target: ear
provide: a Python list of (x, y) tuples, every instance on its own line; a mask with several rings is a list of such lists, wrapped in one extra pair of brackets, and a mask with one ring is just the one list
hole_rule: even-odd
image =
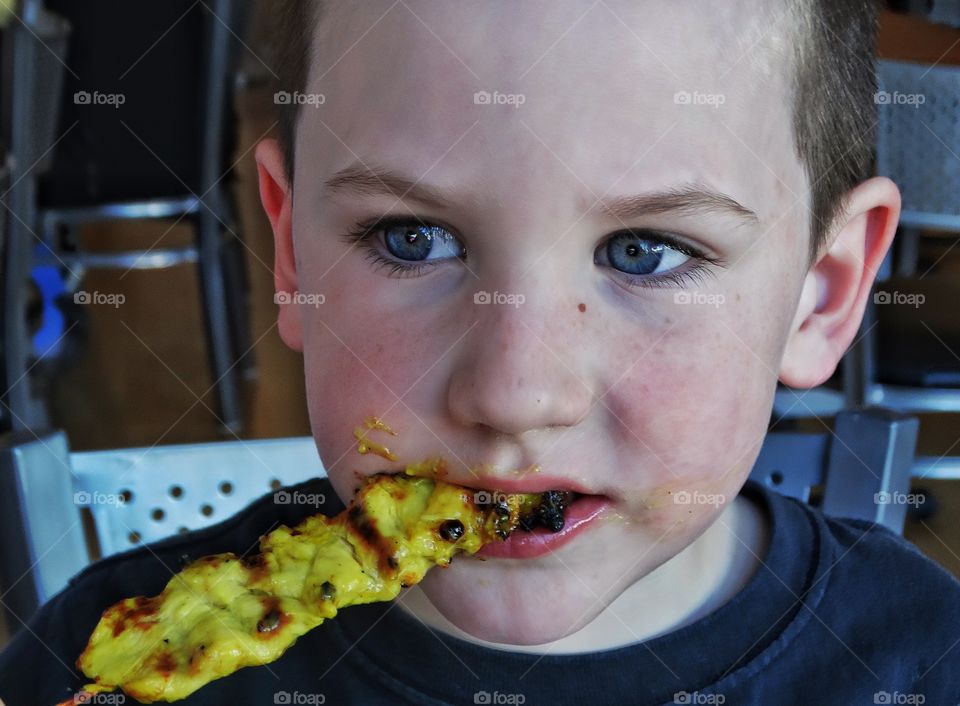
[(273, 232), (275, 249), (274, 270), (275, 298), (279, 306), (278, 327), (282, 339), (287, 346), (297, 351), (303, 351), (302, 328), (299, 308), (293, 295), (298, 291), (298, 284), (292, 230), (293, 191), (286, 177), (283, 152), (278, 141), (274, 139), (263, 139), (258, 144), (255, 153), (258, 172), (260, 198)]
[(797, 311), (781, 364), (779, 380), (789, 386), (799, 388), (815, 387), (828, 379), (857, 334), (876, 274), (895, 234), (900, 214), (900, 194), (895, 184), (886, 177), (874, 177), (861, 183), (847, 194), (844, 209), (838, 217), (827, 246), (806, 276)]

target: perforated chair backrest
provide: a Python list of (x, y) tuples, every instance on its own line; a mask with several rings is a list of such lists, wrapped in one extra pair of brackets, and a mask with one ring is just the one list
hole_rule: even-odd
[(311, 437), (248, 441), (236, 441), (71, 453), (64, 432), (37, 435), (24, 431), (6, 437), (0, 445), (0, 580), (4, 608), (14, 617), (9, 623), (15, 629), (90, 562), (82, 519), (82, 509), (87, 508), (92, 514), (101, 557), (222, 521), (273, 489), (326, 475)]
[(70, 459), (75, 501), (79, 506), (88, 506), (93, 516), (102, 556), (106, 556), (173, 535), (215, 524), (240, 511), (255, 499), (273, 490), (326, 474), (311, 436), (255, 441), (237, 441), (72, 453)]
[(899, 186), (903, 200), (901, 224), (912, 227), (928, 227), (960, 231), (960, 158), (960, 79), (960, 68), (881, 60), (877, 65), (879, 88), (876, 98), (879, 114), (877, 141), (877, 173), (892, 179)]

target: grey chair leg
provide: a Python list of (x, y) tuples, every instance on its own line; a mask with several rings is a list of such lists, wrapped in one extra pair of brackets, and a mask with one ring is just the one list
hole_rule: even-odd
[(906, 497), (910, 491), (911, 469), (916, 447), (919, 424), (918, 418), (880, 408), (847, 411), (837, 416), (834, 430), (835, 440), (830, 447), (822, 509), (826, 515), (857, 518), (881, 523), (896, 533), (902, 534), (907, 510)]
[(895, 271), (897, 277), (911, 277), (916, 274), (919, 257), (920, 235), (920, 229), (901, 227), (897, 234), (897, 250)]
[(239, 433), (242, 428), (242, 416), (239, 385), (236, 361), (232, 353), (232, 338), (226, 299), (227, 295), (223, 264), (223, 243), (220, 221), (210, 210), (204, 209), (198, 216), (198, 236), (199, 266), (206, 335), (213, 379), (220, 408), (220, 414), (223, 431), (231, 435)]
[(227, 203), (228, 215), (224, 219), (236, 234), (224, 234), (225, 240), (223, 247), (223, 262), (226, 292), (226, 300), (231, 331), (234, 359), (238, 361), (239, 376), (245, 379), (254, 379), (256, 374), (256, 363), (250, 329), (249, 287), (242, 235), (235, 226), (237, 210), (228, 191), (225, 188), (222, 192), (223, 202)]

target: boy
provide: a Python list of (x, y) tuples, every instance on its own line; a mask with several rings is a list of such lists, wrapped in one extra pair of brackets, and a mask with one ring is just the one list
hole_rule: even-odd
[[(432, 704), (499, 703), (953, 704), (960, 700), (960, 585), (893, 533), (867, 522), (833, 519), (746, 481), (764, 435), (777, 380), (805, 388), (827, 380), (856, 333), (871, 282), (896, 230), (900, 195), (887, 178), (867, 178), (874, 121), (873, 43), (877, 9), (865, 2), (562, 0), (340, 1), (287, 4), (281, 81), (288, 94), (280, 137), (257, 146), (261, 196), (276, 240), (275, 284), (282, 297), (278, 327), (286, 344), (303, 352), (313, 434), (330, 478), (302, 488), (349, 499), (357, 477), (435, 456), (447, 458), (451, 481), (489, 490), (574, 489), (588, 496), (572, 508), (563, 531), (541, 542), (513, 542), (434, 571), (394, 603), (350, 608), (299, 641), (281, 660), (209, 684), (183, 704), (271, 703)], [(267, 498), (218, 527), (99, 563), (46, 607), (0, 659), (0, 694), (10, 705), (50, 703), (83, 682), (69, 668), (104, 607), (126, 595), (159, 593), (179, 556), (245, 549), (276, 522), (292, 524), (313, 509), (272, 505)], [(356, 454), (355, 426), (374, 414), (399, 432), (388, 444), (398, 460)]]

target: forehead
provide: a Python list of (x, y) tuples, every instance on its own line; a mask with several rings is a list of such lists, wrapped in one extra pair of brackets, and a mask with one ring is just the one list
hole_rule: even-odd
[(482, 192), (501, 201), (557, 198), (559, 188), (575, 194), (575, 210), (587, 208), (598, 197), (642, 192), (689, 181), (701, 182), (732, 197), (768, 221), (806, 192), (802, 170), (792, 143), (792, 20), (785, 3), (756, 0), (675, 0), (671, 2), (632, 0), (493, 0), (454, 2), (447, 0), (366, 0), (362, 3), (334, 3), (316, 37), (308, 91), (324, 94), (324, 103), (302, 108), (296, 163), (315, 181), (357, 162), (384, 164), (429, 183), (456, 184), (475, 195)]

